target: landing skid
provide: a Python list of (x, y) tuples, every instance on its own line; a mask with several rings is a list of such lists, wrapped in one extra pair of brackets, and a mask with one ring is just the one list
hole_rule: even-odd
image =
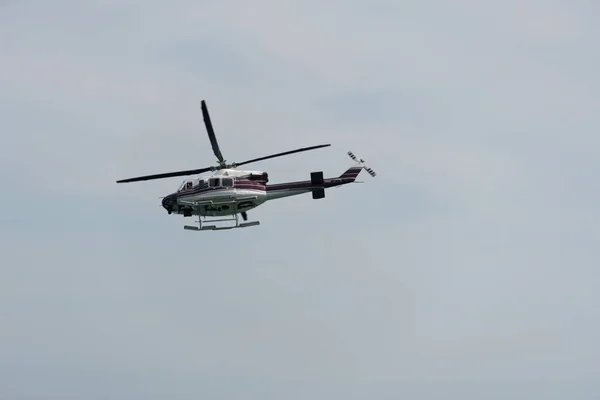
[[(184, 227), (185, 230), (200, 231), (209, 230), (213, 231), (216, 230), (225, 230), (248, 227), (253, 226), (260, 225), (259, 221), (244, 222), (240, 223), (239, 220), (238, 213), (231, 217), (233, 218), (210, 219), (207, 217), (201, 217), (197, 220), (198, 226), (194, 226), (186, 225)], [(205, 225), (205, 223), (223, 222), (224, 221), (235, 222), (235, 225), (223, 226), (218, 226), (213, 224), (209, 225)]]

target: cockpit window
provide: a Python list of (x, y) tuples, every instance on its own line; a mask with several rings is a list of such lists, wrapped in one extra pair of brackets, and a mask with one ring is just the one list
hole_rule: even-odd
[(185, 181), (183, 181), (178, 190), (178, 192), (190, 190), (193, 188), (193, 181), (189, 180)]

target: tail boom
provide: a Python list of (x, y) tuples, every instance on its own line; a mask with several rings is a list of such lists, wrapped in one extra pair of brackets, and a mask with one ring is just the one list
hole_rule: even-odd
[(364, 168), (371, 176), (375, 176), (375, 172), (364, 164), (364, 160), (358, 159), (350, 152), (348, 154), (353, 160), (357, 161), (357, 164), (349, 168), (340, 175), (336, 177), (327, 178), (323, 178), (323, 171), (311, 172), (311, 179), (304, 181), (287, 182), (283, 183), (266, 185), (267, 200), (271, 200), (286, 197), (312, 192), (313, 199), (321, 199), (325, 197), (325, 189), (355, 182), (358, 176)]

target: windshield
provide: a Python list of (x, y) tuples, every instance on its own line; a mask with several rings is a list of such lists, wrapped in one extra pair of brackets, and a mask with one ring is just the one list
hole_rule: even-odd
[(191, 180), (184, 180), (181, 184), (177, 191), (180, 192), (182, 191), (191, 189), (193, 185), (193, 181)]

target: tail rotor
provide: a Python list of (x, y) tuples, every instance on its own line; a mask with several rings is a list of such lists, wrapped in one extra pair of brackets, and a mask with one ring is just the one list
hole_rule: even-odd
[(348, 156), (353, 160), (368, 173), (373, 177), (377, 176), (376, 175), (375, 171), (369, 167), (368, 168), (365, 164), (365, 160), (361, 159), (360, 159), (354, 155), (355, 154), (350, 151), (347, 152)]

